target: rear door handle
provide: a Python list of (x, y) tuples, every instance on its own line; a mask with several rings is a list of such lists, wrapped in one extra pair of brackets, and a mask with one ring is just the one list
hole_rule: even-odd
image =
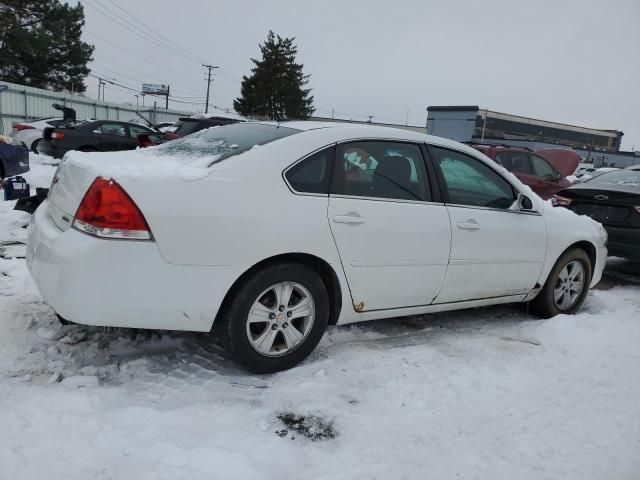
[(460, 222), (457, 224), (459, 229), (472, 230), (477, 230), (481, 228), (480, 225), (476, 220), (471, 219), (465, 222)]
[(366, 219), (354, 213), (350, 213), (346, 215), (337, 215), (333, 216), (333, 220), (335, 223), (354, 224), (361, 224), (366, 222)]

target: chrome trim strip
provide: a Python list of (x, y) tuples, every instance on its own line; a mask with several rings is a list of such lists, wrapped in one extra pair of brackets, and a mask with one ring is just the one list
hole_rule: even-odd
[(454, 265), (475, 265), (498, 264), (542, 264), (544, 261), (537, 259), (473, 259), (454, 259), (452, 258), (449, 262), (449, 264)]
[(350, 266), (357, 267), (361, 267), (365, 268), (370, 267), (389, 267), (422, 266), (444, 266), (448, 265), (448, 260), (438, 260), (427, 262), (416, 260), (388, 260), (386, 261), (352, 261)]
[(535, 211), (529, 211), (506, 209), (502, 209), (490, 207), (486, 207), (466, 205), (446, 203), (444, 204), (448, 207), (453, 207), (480, 210), (500, 212), (509, 213), (522, 214), (527, 215), (542, 216), (541, 212)]
[(350, 199), (361, 200), (378, 201), (396, 203), (404, 203), (425, 205), (444, 206), (446, 205), (443, 203), (427, 201), (397, 199), (395, 199), (376, 197), (357, 196), (353, 195), (335, 194), (330, 194), (329, 197), (331, 198)]

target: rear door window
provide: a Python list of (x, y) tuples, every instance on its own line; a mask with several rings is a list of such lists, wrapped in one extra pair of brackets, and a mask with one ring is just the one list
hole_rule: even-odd
[(419, 145), (399, 142), (370, 141), (342, 144), (337, 146), (334, 180), (331, 193), (352, 196), (421, 201), (431, 201), (432, 197), (427, 175), (425, 163)]
[(95, 128), (101, 133), (107, 135), (119, 136), (126, 137), (127, 133), (125, 126), (121, 124), (109, 123), (104, 123)]

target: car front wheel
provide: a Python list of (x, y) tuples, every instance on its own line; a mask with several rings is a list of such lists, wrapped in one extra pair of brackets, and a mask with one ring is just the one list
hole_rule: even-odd
[(590, 259), (584, 250), (576, 248), (565, 252), (556, 263), (540, 293), (530, 304), (534, 312), (545, 318), (549, 318), (559, 314), (573, 314), (579, 309), (587, 296), (592, 276), (592, 267)]
[(326, 288), (318, 274), (304, 265), (289, 263), (269, 266), (258, 271), (248, 277), (222, 313), (222, 333), (226, 347), (234, 361), (257, 373), (270, 373), (288, 369), (303, 361), (317, 346), (327, 326), (329, 314), (329, 300)]

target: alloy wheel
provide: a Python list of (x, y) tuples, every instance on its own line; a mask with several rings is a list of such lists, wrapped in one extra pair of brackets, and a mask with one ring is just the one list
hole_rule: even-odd
[(559, 273), (554, 290), (554, 303), (559, 310), (565, 311), (570, 309), (577, 303), (581, 296), (585, 287), (585, 281), (586, 277), (584, 267), (581, 262), (577, 260), (573, 260), (566, 265)]
[(311, 330), (315, 319), (315, 305), (312, 295), (305, 287), (298, 283), (283, 281), (275, 284), (263, 291), (253, 303), (246, 320), (246, 332), (250, 343), (254, 350), (263, 355), (271, 357), (281, 356), (291, 352), (303, 343)]

